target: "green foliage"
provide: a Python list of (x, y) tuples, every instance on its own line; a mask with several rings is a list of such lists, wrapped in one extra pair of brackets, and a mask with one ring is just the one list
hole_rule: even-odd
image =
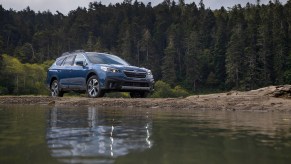
[(56, 61), (54, 60), (48, 60), (44, 62), (40, 65), (42, 66), (44, 70), (48, 70), (48, 68)]
[(160, 97), (162, 98), (169, 97), (173, 97), (173, 92), (169, 84), (166, 83), (162, 81), (157, 81), (155, 84), (155, 91), (151, 97), (156, 98)]
[(184, 97), (189, 96), (189, 92), (188, 92), (183, 88), (180, 86), (176, 86), (173, 90), (170, 86), (170, 85), (162, 81), (157, 81), (155, 84), (155, 91), (151, 97), (156, 98), (167, 98)]
[(2, 75), (0, 85), (0, 94), (48, 94), (48, 90), (46, 89), (44, 81), (45, 81), (46, 77), (47, 64), (52, 62), (49, 62), (45, 64), (22, 64), (18, 59), (7, 55), (3, 55), (3, 64), (1, 72)]
[(174, 97), (186, 97), (190, 95), (190, 94), (187, 90), (183, 88), (179, 85), (177, 86), (173, 89), (174, 95)]

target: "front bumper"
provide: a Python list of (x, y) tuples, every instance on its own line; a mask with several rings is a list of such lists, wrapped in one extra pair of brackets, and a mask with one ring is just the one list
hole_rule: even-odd
[(140, 91), (153, 92), (154, 90), (154, 79), (139, 79), (129, 78), (123, 79), (125, 78), (112, 77), (110, 77), (106, 79), (104, 84), (103, 89), (111, 91), (122, 91), (127, 92), (136, 91)]

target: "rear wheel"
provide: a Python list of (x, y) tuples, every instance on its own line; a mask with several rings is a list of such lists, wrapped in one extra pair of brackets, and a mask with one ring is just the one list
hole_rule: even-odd
[(147, 97), (148, 93), (149, 92), (141, 91), (137, 91), (135, 92), (130, 92), (131, 99), (132, 98), (143, 98)]
[(104, 96), (104, 92), (100, 89), (100, 86), (98, 78), (95, 74), (94, 76), (92, 76), (88, 79), (87, 84), (87, 93), (88, 97), (93, 98), (99, 97), (103, 97)]
[(54, 80), (51, 84), (50, 88), (51, 92), (51, 96), (54, 97), (63, 97), (64, 92), (60, 91), (59, 84), (57, 80)]

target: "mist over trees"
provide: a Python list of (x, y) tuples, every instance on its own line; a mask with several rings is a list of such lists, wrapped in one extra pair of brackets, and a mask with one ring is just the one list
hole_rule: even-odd
[[(248, 4), (244, 7), (237, 5), (227, 9), (212, 10), (205, 8), (202, 0), (198, 3), (185, 4), (184, 0), (175, 1), (165, 0), (160, 4), (153, 7), (151, 3), (145, 4), (141, 2), (129, 0), (124, 0), (124, 2), (106, 6), (98, 2), (89, 3), (88, 8), (78, 8), (70, 12), (67, 16), (60, 13), (53, 14), (49, 11), (36, 13), (28, 7), (21, 11), (5, 10), (0, 4), (0, 94), (24, 93), (22, 94), (41, 93), (41, 84), (44, 80), (49, 61), (54, 59), (64, 52), (82, 49), (89, 51), (107, 52), (120, 56), (133, 65), (141, 66), (151, 69), (156, 80), (162, 80), (173, 87), (179, 85), (191, 91), (206, 91), (237, 89), (244, 90), (254, 89), (270, 85), (277, 85), (291, 83), (291, 0), (282, 5), (279, 0), (271, 1), (265, 5), (258, 0), (256, 4)], [(37, 81), (37, 89), (27, 89), (34, 86)], [(40, 75), (34, 72), (41, 69)]]

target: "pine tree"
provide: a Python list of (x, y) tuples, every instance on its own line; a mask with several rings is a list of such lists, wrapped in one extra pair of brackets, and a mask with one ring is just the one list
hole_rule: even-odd
[(120, 33), (118, 44), (119, 48), (118, 49), (119, 53), (123, 59), (124, 58), (127, 61), (132, 64), (136, 64), (134, 62), (133, 51), (133, 47), (134, 47), (132, 39), (132, 29), (130, 24), (128, 20), (124, 20), (121, 30), (124, 32), (122, 33)]
[(215, 35), (215, 39), (214, 54), (214, 68), (215, 76), (223, 90), (224, 87), (226, 75), (225, 64), (225, 56), (227, 44), (227, 14), (225, 9), (223, 8), (222, 8), (218, 11), (217, 15), (218, 13), (216, 20), (217, 18), (217, 30)]
[(89, 52), (93, 51), (94, 42), (93, 37), (93, 33), (91, 32), (89, 32), (89, 34), (86, 46), (85, 45), (85, 50), (87, 51), (91, 51)]
[(149, 52), (151, 39), (151, 35), (148, 29), (145, 29), (141, 40), (141, 51), (143, 51), (145, 55), (145, 59), (147, 63), (149, 60)]
[(272, 17), (272, 11), (265, 7), (264, 6), (261, 10), (260, 14), (261, 19), (261, 23), (258, 27), (258, 37), (256, 45), (258, 49), (258, 62), (260, 70), (260, 75), (257, 77), (261, 80), (260, 81), (261, 86), (265, 86), (273, 84), (272, 80), (273, 78), (273, 55), (272, 44), (273, 40), (272, 35), (272, 27), (271, 23), (272, 19), (269, 18)]
[[(291, 17), (289, 17), (291, 16), (287, 17), (288, 30), (288, 41), (287, 39), (288, 47), (288, 55), (286, 59), (286, 69), (284, 73), (284, 82), (287, 84), (291, 84)], [(291, 15), (291, 1), (289, 0), (285, 6), (284, 7), (284, 15)]]
[(255, 5), (251, 5), (248, 3), (246, 7), (245, 14), (245, 19), (247, 23), (247, 27), (245, 31), (246, 37), (246, 42), (244, 51), (245, 57), (244, 55), (243, 67), (248, 69), (244, 70), (243, 77), (243, 87), (246, 89), (254, 89), (259, 87), (260, 86), (260, 82), (259, 77), (261, 73), (259, 66), (259, 56), (257, 51), (258, 49), (257, 43), (258, 35), (258, 27), (260, 23), (261, 20), (256, 6)]
[(169, 84), (173, 86), (176, 84), (176, 76), (175, 65), (175, 61), (176, 51), (174, 43), (174, 36), (170, 36), (168, 40), (168, 45), (164, 51), (165, 54), (163, 59), (162, 70), (162, 80)]
[(196, 91), (196, 85), (198, 81), (201, 81), (201, 74), (202, 64), (200, 58), (201, 60), (202, 51), (202, 47), (200, 38), (197, 32), (193, 30), (187, 39), (186, 44), (187, 47), (186, 48), (185, 60), (186, 82), (190, 88), (194, 91)]
[(273, 67), (276, 81), (275, 79), (275, 84), (284, 84), (284, 71), (286, 68), (286, 58), (288, 51), (288, 47), (287, 36), (288, 30), (286, 20), (284, 16), (283, 15), (283, 7), (280, 3), (279, 1), (275, 1), (275, 3), (273, 11), (273, 30), (272, 28), (273, 34), (273, 40), (274, 60), (274, 69)]
[(237, 27), (233, 29), (232, 35), (229, 42), (226, 53), (226, 75), (227, 73), (226, 83), (228, 86), (228, 88), (233, 88), (231, 87), (239, 88), (240, 86), (240, 81), (243, 80), (242, 77), (243, 70), (242, 65), (244, 53), (243, 54), (244, 46), (243, 33), (241, 27), (242, 26), (237, 26)]

